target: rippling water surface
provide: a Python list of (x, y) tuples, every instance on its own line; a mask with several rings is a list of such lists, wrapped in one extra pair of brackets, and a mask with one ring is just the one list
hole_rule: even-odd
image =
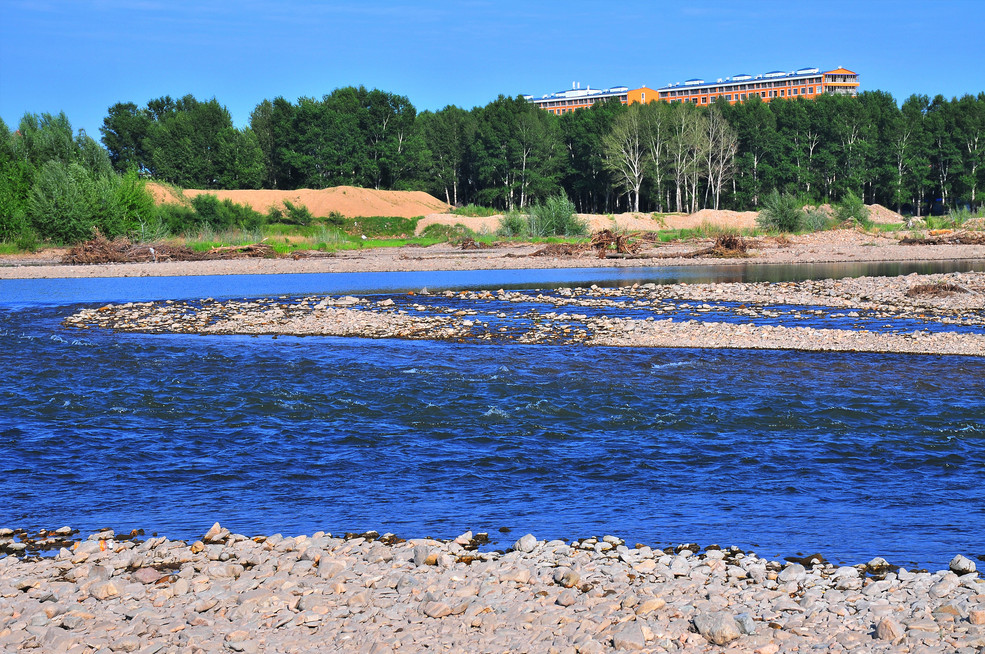
[[(899, 564), (941, 567), (956, 553), (985, 555), (985, 362), (977, 358), (835, 353), (630, 349), (449, 343), (314, 337), (165, 336), (66, 331), (58, 323), (80, 305), (38, 297), (36, 303), (4, 294), (0, 283), (0, 443), (0, 526), (148, 529), (176, 537), (200, 536), (214, 520), (241, 533), (380, 530), (411, 536), (453, 537), (468, 528), (489, 532), (500, 546), (529, 531), (541, 536), (570, 538), (608, 533), (658, 546), (690, 541), (742, 546), (768, 556), (821, 552), (834, 561), (853, 563), (879, 554)], [(206, 279), (187, 296), (214, 294)], [(126, 280), (118, 280), (115, 293), (127, 294)]]

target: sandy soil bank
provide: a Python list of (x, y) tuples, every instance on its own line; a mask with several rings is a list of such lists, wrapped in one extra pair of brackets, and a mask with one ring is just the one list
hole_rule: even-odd
[(641, 258), (625, 259), (611, 258), (600, 260), (591, 251), (569, 256), (530, 256), (543, 246), (506, 244), (488, 249), (464, 251), (446, 244), (425, 247), (382, 248), (339, 252), (332, 255), (296, 259), (292, 258), (72, 266), (59, 264), (64, 251), (51, 251), (38, 254), (0, 257), (0, 278), (56, 278), (302, 273), (509, 269), (580, 267), (614, 267), (704, 265), (711, 263), (725, 265), (978, 259), (985, 259), (985, 245), (901, 245), (897, 239), (848, 230), (840, 230), (779, 239), (763, 238), (755, 240), (748, 259), (680, 258), (711, 244), (706, 241), (648, 245), (641, 253)]
[(319, 532), (310, 536), (247, 538), (216, 526), (194, 544), (154, 537), (138, 544), (104, 531), (59, 552), (56, 557), (33, 561), (10, 556), (0, 559), (0, 649), (89, 654), (95, 652), (366, 652), (372, 654), (421, 651), (596, 653), (614, 651), (703, 652), (753, 652), (760, 654), (813, 651), (894, 652), (976, 652), (985, 646), (985, 585), (972, 560), (957, 554), (945, 571), (909, 572), (879, 559), (855, 566), (835, 566), (816, 554), (798, 562), (769, 561), (733, 548), (682, 546), (661, 551), (644, 545), (630, 546), (614, 536), (573, 541), (542, 541), (528, 533), (507, 552), (479, 552), (471, 531), (450, 542), (400, 539), (372, 534), (346, 539)]

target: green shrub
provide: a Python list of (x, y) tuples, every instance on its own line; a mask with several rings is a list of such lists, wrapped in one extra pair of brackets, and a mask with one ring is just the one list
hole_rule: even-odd
[(804, 211), (802, 222), (803, 228), (812, 232), (824, 231), (831, 227), (831, 219), (828, 213), (818, 208), (813, 208)]
[(499, 221), (499, 227), (497, 230), (497, 234), (503, 237), (524, 237), (529, 235), (529, 223), (527, 217), (519, 212), (511, 211), (501, 217)]
[(176, 235), (189, 233), (199, 226), (197, 214), (193, 208), (185, 205), (167, 203), (158, 206), (156, 215), (157, 221), (169, 234)]
[(835, 214), (839, 222), (844, 223), (850, 223), (862, 227), (866, 227), (870, 226), (869, 211), (862, 200), (853, 191), (848, 191), (842, 199), (841, 203), (835, 208)]
[(422, 237), (430, 239), (439, 239), (445, 241), (460, 241), (466, 238), (475, 238), (475, 232), (460, 223), (451, 226), (446, 224), (435, 223), (427, 226), (421, 233)]
[(542, 203), (535, 204), (530, 207), (529, 220), (529, 232), (535, 236), (573, 236), (586, 234), (587, 228), (586, 223), (575, 216), (575, 205), (562, 193), (548, 198)]
[(801, 227), (804, 216), (803, 210), (795, 197), (788, 194), (781, 194), (775, 191), (765, 197), (763, 203), (756, 220), (758, 225), (765, 230), (781, 232), (797, 232)]
[(346, 219), (344, 215), (337, 210), (333, 210), (325, 219), (326, 223), (338, 227), (344, 227), (346, 223)]
[(192, 205), (196, 214), (195, 227), (207, 224), (217, 229), (225, 229), (235, 227), (241, 227), (248, 230), (254, 230), (260, 228), (265, 222), (265, 216), (246, 205), (237, 204), (228, 199), (219, 200), (217, 196), (207, 193), (202, 193), (192, 198)]
[(306, 226), (310, 224), (314, 221), (314, 217), (307, 207), (303, 205), (296, 206), (288, 200), (284, 200), (283, 203), (286, 211), (283, 217), (283, 221), (293, 225)]

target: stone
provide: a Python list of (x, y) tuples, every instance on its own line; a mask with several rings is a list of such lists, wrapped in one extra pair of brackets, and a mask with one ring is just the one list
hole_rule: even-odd
[(91, 596), (98, 600), (106, 600), (120, 595), (121, 589), (114, 581), (110, 580), (94, 584), (90, 587), (89, 592)]
[(905, 628), (895, 620), (888, 617), (883, 617), (876, 626), (876, 634), (879, 639), (894, 643), (901, 641), (905, 633)]
[(415, 545), (413, 551), (413, 561), (416, 566), (422, 566), (427, 564), (428, 557), (431, 555), (429, 548), (425, 545), (421, 544), (422, 545)]
[(949, 562), (949, 569), (956, 574), (963, 575), (976, 572), (976, 566), (975, 562), (967, 558), (962, 555), (958, 554)]
[(635, 611), (637, 616), (644, 616), (652, 612), (663, 608), (666, 604), (665, 599), (654, 597), (644, 600), (636, 606)]
[(756, 625), (752, 616), (747, 613), (743, 613), (735, 616), (735, 620), (739, 627), (741, 632), (746, 635), (754, 635)]
[(738, 638), (742, 635), (740, 627), (732, 616), (723, 612), (698, 614), (694, 619), (694, 624), (700, 634), (710, 642), (717, 645), (724, 645)]
[(432, 601), (427, 603), (426, 603), (423, 610), (425, 615), (432, 618), (442, 618), (452, 614), (452, 609), (447, 603), (439, 601)]
[(537, 541), (536, 537), (528, 533), (515, 542), (511, 549), (515, 551), (526, 553), (533, 552), (537, 545)]
[(572, 589), (566, 589), (560, 593), (555, 601), (556, 604), (563, 607), (571, 606), (577, 602), (577, 595)]
[(985, 625), (985, 608), (980, 607), (976, 608), (969, 609), (968, 614), (968, 618), (970, 623), (974, 625)]
[(633, 620), (625, 623), (617, 629), (613, 635), (612, 640), (613, 647), (617, 650), (632, 650), (636, 651), (644, 649), (646, 642), (643, 632), (639, 624)]
[(796, 563), (790, 563), (778, 576), (778, 580), (782, 583), (794, 582), (798, 583), (804, 580), (807, 575), (805, 567), (803, 565)]
[(157, 570), (153, 568), (140, 568), (131, 575), (134, 579), (143, 584), (152, 584), (161, 579), (163, 575)]
[(571, 588), (577, 586), (581, 579), (580, 574), (576, 571), (566, 567), (556, 568), (554, 572), (553, 577), (555, 583), (566, 588)]

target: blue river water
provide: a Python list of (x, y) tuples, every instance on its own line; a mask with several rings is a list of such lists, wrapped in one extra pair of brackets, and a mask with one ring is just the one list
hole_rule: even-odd
[[(369, 275), (0, 281), (0, 526), (143, 529), (175, 537), (198, 537), (216, 520), (240, 534), (387, 531), (406, 536), (453, 537), (467, 529), (490, 532), (496, 547), (506, 546), (527, 531), (545, 539), (610, 534), (659, 547), (688, 542), (741, 546), (767, 556), (821, 553), (834, 562), (855, 563), (879, 555), (906, 567), (944, 568), (952, 555), (985, 556), (985, 362), (980, 358), (737, 350), (601, 348), (330, 338), (157, 335), (67, 330), (59, 323), (80, 307), (125, 300), (250, 297), (278, 294), (398, 292), (413, 288), (511, 288), (735, 278), (737, 271), (708, 268)], [(791, 280), (814, 274), (790, 268), (768, 274)], [(743, 279), (767, 274), (754, 268)]]

